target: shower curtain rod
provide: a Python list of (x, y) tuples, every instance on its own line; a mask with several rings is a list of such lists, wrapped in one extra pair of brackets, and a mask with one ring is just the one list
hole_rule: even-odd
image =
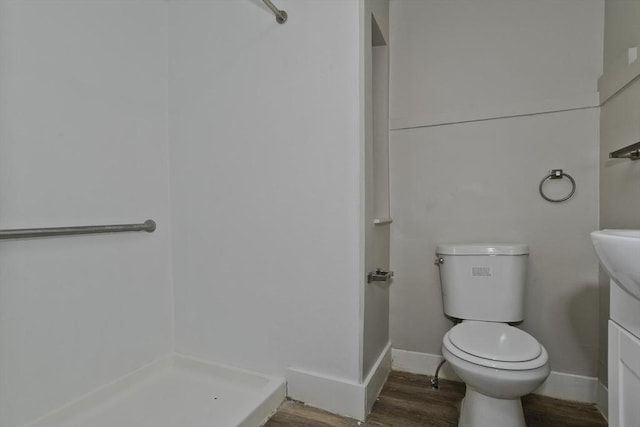
[(128, 224), (106, 225), (82, 226), (58, 227), (38, 228), (20, 229), (0, 230), (0, 240), (5, 239), (15, 239), (58, 236), (88, 234), (110, 233), (119, 232), (146, 231), (150, 233), (156, 230), (156, 222), (150, 219), (141, 224)]
[(278, 9), (271, 1), (272, 0), (263, 0), (263, 1), (275, 15), (276, 17), (276, 21), (280, 24), (284, 24), (287, 20), (288, 16), (286, 12), (283, 10)]

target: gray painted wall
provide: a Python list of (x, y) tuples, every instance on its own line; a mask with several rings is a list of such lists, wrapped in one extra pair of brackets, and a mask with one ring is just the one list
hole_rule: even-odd
[[(437, 243), (492, 241), (529, 243), (531, 251), (526, 296), (526, 319), (522, 326), (548, 348), (553, 371), (592, 376), (597, 373), (598, 321), (598, 265), (588, 234), (598, 227), (598, 134), (599, 115), (596, 82), (601, 73), (603, 3), (599, 1), (500, 1), (391, 1), (391, 115), (390, 162), (392, 231), (391, 244), (391, 266), (397, 275), (391, 293), (391, 337), (394, 348), (440, 355), (441, 339), (451, 324), (443, 315), (438, 271), (432, 264)], [(576, 179), (579, 189), (569, 202), (558, 204), (547, 203), (538, 195), (538, 183), (551, 168), (562, 168)], [(548, 189), (554, 195), (567, 190), (563, 183), (552, 183)]]

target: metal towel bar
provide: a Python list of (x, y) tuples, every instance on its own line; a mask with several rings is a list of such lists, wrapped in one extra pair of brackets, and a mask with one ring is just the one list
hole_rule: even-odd
[(640, 160), (640, 142), (637, 142), (621, 149), (611, 152), (609, 155), (610, 158), (627, 158), (633, 160)]
[(0, 230), (0, 240), (5, 239), (15, 239), (58, 236), (88, 234), (111, 233), (122, 232), (145, 231), (151, 233), (156, 229), (156, 222), (148, 218), (143, 224), (128, 224), (106, 225), (82, 226), (60, 227), (38, 228), (18, 229)]
[[(566, 173), (561, 169), (553, 169), (540, 181), (539, 188), (539, 192), (542, 197), (546, 200), (550, 202), (556, 203), (563, 202), (571, 198), (574, 194), (576, 190), (576, 183), (572, 176)], [(570, 182), (572, 186), (570, 193), (563, 197), (558, 199), (553, 199), (547, 196), (543, 190), (543, 186), (546, 181), (550, 179), (554, 180), (563, 178), (566, 177)]]

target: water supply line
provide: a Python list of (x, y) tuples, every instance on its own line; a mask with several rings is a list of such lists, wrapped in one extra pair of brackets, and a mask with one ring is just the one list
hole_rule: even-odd
[(433, 389), (439, 389), (439, 380), (438, 378), (439, 372), (441, 368), (446, 361), (446, 359), (443, 359), (439, 364), (436, 370), (435, 375), (431, 378), (430, 382), (432, 390)]
[(276, 18), (276, 22), (280, 23), (278, 24), (283, 24), (287, 21), (288, 17), (287, 13), (283, 10), (278, 9), (271, 1), (272, 0), (263, 0), (263, 1), (268, 8), (275, 14)]

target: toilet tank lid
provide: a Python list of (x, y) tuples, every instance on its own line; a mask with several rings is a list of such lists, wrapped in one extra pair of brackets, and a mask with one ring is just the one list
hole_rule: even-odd
[(475, 243), (473, 244), (441, 244), (437, 246), (436, 253), (440, 255), (526, 255), (529, 253), (529, 249), (527, 245), (523, 244), (486, 243)]

